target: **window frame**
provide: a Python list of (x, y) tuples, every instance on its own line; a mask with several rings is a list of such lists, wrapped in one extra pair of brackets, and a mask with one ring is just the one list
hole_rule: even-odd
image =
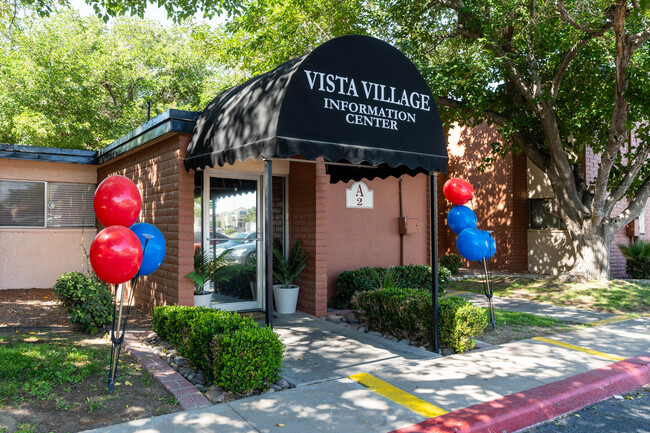
[[(528, 230), (560, 230), (564, 231), (567, 229), (561, 219), (547, 212), (546, 211), (544, 217), (546, 218), (551, 217), (556, 223), (551, 226), (539, 227), (534, 227), (533, 224), (534, 218), (534, 214), (533, 210), (538, 208), (534, 207), (534, 203), (538, 203), (548, 201), (552, 199), (544, 198), (528, 198), (529, 215), (529, 219)], [(544, 209), (543, 206), (540, 208)]]
[(43, 185), (43, 199), (44, 197), (43, 206), (43, 226), (35, 225), (2, 225), (0, 222), (0, 229), (38, 229), (47, 228), (47, 190), (48, 186), (46, 181), (23, 180), (17, 179), (0, 179), (0, 181), (26, 183), (35, 183)]
[[(0, 181), (26, 183), (37, 183), (43, 185), (43, 201), (42, 205), (43, 215), (43, 225), (24, 225), (20, 226), (16, 225), (3, 225), (0, 221), (0, 230), (31, 229), (45, 229), (62, 230), (71, 229), (75, 230), (95, 227), (96, 223), (96, 218), (93, 210), (93, 220), (86, 225), (81, 224), (76, 226), (53, 226), (49, 225), (48, 221), (50, 217), (49, 201), (49, 196), (50, 184), (65, 184), (88, 185), (92, 186), (93, 196), (97, 185), (93, 183), (60, 182), (41, 181), (35, 180), (12, 179), (0, 178)], [(90, 199), (91, 201), (90, 205), (92, 208), (92, 195)]]

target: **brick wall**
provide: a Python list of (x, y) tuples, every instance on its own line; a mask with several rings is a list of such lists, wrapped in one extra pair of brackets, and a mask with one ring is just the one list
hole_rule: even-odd
[(154, 225), (163, 233), (166, 243), (166, 256), (160, 268), (152, 274), (141, 278), (134, 299), (135, 304), (150, 310), (153, 306), (172, 304), (193, 305), (193, 291), (192, 282), (183, 276), (192, 271), (193, 233), (193, 196), (194, 184), (193, 173), (187, 173), (182, 166), (190, 136), (186, 134), (175, 134), (99, 167), (98, 172), (98, 182), (111, 175), (123, 175), (134, 181), (142, 194), (142, 209), (138, 222), (144, 222)]
[(328, 177), (325, 173), (324, 166), (310, 163), (291, 162), (289, 181), (289, 194), (288, 198), (289, 206), (290, 246), (294, 243), (297, 238), (301, 240), (306, 251), (310, 256), (305, 269), (295, 283), (301, 286), (298, 302), (298, 309), (307, 313), (319, 316), (326, 313), (327, 305), (327, 209), (326, 203), (327, 197)]
[(529, 224), (529, 207), (527, 197), (527, 158), (524, 154), (518, 155), (511, 154), (512, 168), (509, 174), (509, 186), (512, 190), (512, 194), (509, 198), (509, 206), (512, 216), (508, 228), (508, 255), (506, 259), (506, 270), (518, 272), (525, 272), (528, 268), (527, 258), (528, 252), (527, 236)]
[[(448, 142), (449, 162), (448, 174), (440, 180), (444, 181), (453, 177), (463, 178), (473, 185), (475, 193), (474, 199), (466, 205), (473, 209), (478, 219), (478, 229), (492, 231), (497, 245), (497, 251), (489, 263), (495, 269), (515, 271), (526, 271), (528, 214), (526, 196), (526, 157), (516, 157), (511, 154), (504, 159), (499, 159), (481, 173), (478, 168), (484, 158), (491, 155), (491, 143), (501, 138), (495, 129), (484, 123), (474, 128), (455, 127), (450, 129)], [(439, 216), (441, 220), (440, 243), (441, 248), (440, 255), (452, 253), (458, 254), (456, 247), (456, 234), (449, 229), (446, 222), (446, 216), (452, 204), (445, 200), (440, 185), (439, 200)], [(477, 268), (480, 264), (464, 262), (466, 266)]]
[(284, 178), (280, 177), (273, 177), (272, 182), (272, 222), (273, 240), (278, 239), (284, 242)]

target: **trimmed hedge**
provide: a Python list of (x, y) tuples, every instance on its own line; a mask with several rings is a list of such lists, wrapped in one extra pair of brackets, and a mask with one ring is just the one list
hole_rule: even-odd
[(235, 312), (231, 312), (202, 307), (171, 306), (153, 307), (153, 329), (159, 337), (175, 346), (179, 354), (185, 357), (195, 366), (201, 369), (209, 380), (214, 380), (228, 391), (243, 393), (256, 389), (265, 389), (279, 377), (284, 353), (284, 345), (277, 334), (269, 328), (261, 328), (249, 317), (244, 317)]
[(449, 254), (439, 258), (439, 266), (447, 268), (451, 273), (452, 275), (457, 274), (462, 264), (461, 256), (454, 254)]
[[(404, 288), (384, 288), (357, 293), (352, 302), (363, 310), (362, 320), (367, 327), (401, 339), (405, 338), (427, 344), (431, 342), (433, 337), (432, 314), (432, 301), (430, 293), (421, 290)], [(441, 343), (459, 353), (472, 349), (475, 345), (474, 336), (481, 334), (488, 324), (488, 318), (482, 310), (462, 298), (454, 297), (446, 297), (439, 300), (440, 335)]]
[(635, 279), (650, 279), (650, 258), (639, 257), (637, 258), (626, 258), (626, 271), (630, 278)]
[[(389, 268), (375, 267), (367, 267), (352, 271), (345, 271), (338, 275), (336, 283), (337, 292), (336, 297), (336, 308), (348, 308), (352, 306), (351, 300), (355, 294), (384, 287), (388, 278), (391, 287), (404, 288), (412, 288), (430, 292), (431, 288), (431, 267), (424, 265), (397, 266)], [(438, 267), (438, 274), (439, 294), (444, 294), (451, 273), (446, 267)]]
[(282, 367), (285, 346), (272, 329), (267, 327), (255, 327), (238, 329), (231, 333), (216, 334), (212, 340), (211, 352), (214, 359), (213, 370), (215, 382), (230, 391), (238, 393), (245, 393), (253, 389), (265, 389), (278, 380)]
[(114, 306), (112, 293), (98, 280), (90, 276), (80, 272), (70, 272), (62, 275), (58, 278), (54, 286), (53, 291), (62, 303), (72, 322), (81, 324), (88, 333), (95, 333), (103, 326), (112, 322), (112, 317)]
[(203, 307), (171, 306), (167, 307), (155, 307), (153, 315), (153, 328), (159, 337), (169, 342), (177, 348), (178, 352), (188, 359), (192, 364), (206, 372), (208, 378), (212, 379), (211, 374), (214, 359), (212, 353), (209, 349), (212, 340), (215, 335), (233, 332), (241, 328), (252, 328), (258, 325), (249, 317), (243, 317), (236, 313)]

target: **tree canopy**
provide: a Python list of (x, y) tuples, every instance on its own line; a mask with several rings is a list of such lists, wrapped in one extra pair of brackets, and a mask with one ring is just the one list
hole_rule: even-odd
[(30, 17), (13, 29), (12, 37), (1, 42), (0, 61), (0, 142), (18, 144), (76, 148), (99, 148), (146, 121), (146, 103), (150, 102), (153, 115), (170, 108), (202, 110), (216, 92), (231, 85), (236, 74), (221, 67), (214, 53), (215, 32), (205, 25), (182, 24), (166, 28), (157, 23), (134, 17), (119, 17), (109, 27), (96, 17), (82, 17), (72, 10), (41, 17)]
[[(322, 40), (348, 33), (359, 33), (377, 36), (397, 46), (415, 62), (436, 96), (444, 123), (474, 126), (485, 121), (498, 128), (504, 140), (493, 144), (494, 158), (513, 152), (523, 152), (548, 175), (556, 195), (548, 210), (562, 220), (571, 234), (577, 256), (575, 273), (600, 278), (606, 277), (610, 245), (614, 234), (640, 213), (650, 194), (649, 124), (650, 102), (650, 14), (648, 1), (606, 0), (403, 0), (339, 1), (319, 0), (316, 5), (298, 0), (275, 2), (248, 0), (226, 28), (235, 47), (232, 51), (241, 67), (257, 72), (308, 51)], [(602, 159), (594, 179), (585, 178), (583, 162), (588, 152)], [(613, 214), (614, 208), (623, 199), (627, 206), (621, 214)]]
[[(93, 137), (114, 137), (142, 122), (143, 103), (150, 99), (157, 107), (199, 109), (222, 88), (306, 53), (325, 40), (345, 34), (367, 34), (381, 38), (401, 49), (420, 69), (436, 97), (444, 123), (473, 126), (485, 121), (497, 127), (504, 139), (493, 145), (494, 157), (523, 151), (549, 178), (556, 195), (548, 210), (562, 220), (571, 234), (576, 254), (576, 273), (602, 279), (606, 275), (612, 236), (640, 213), (650, 194), (650, 45), (650, 0), (169, 0), (153, 0), (178, 21), (201, 10), (205, 16), (229, 14), (229, 21), (217, 31), (180, 25), (166, 31), (136, 19), (119, 19), (110, 27), (103, 27), (100, 20), (67, 15), (35, 20), (28, 26), (14, 26), (11, 5), (25, 7), (43, 16), (68, 0), (12, 0), (9, 6), (0, 7), (0, 17), (6, 25), (0, 62), (0, 141), (62, 145), (69, 139), (78, 147)], [(147, 0), (86, 0), (103, 19), (125, 13), (143, 15)], [(584, 177), (583, 158), (590, 153), (602, 158), (594, 179)], [(621, 214), (613, 214), (615, 206), (623, 201), (627, 206)], [(94, 138), (93, 147), (103, 140)], [(95, 127), (102, 133), (88, 132)]]

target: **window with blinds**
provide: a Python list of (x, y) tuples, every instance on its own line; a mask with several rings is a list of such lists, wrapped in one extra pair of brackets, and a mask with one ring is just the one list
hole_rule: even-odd
[(0, 226), (13, 227), (45, 227), (45, 196), (46, 182), (41, 182), (0, 180)]
[(0, 227), (47, 227), (60, 228), (95, 227), (95, 219), (93, 207), (94, 184), (83, 184), (5, 180), (0, 179)]
[(90, 184), (56, 183), (48, 182), (47, 201), (47, 227), (94, 227), (95, 223), (95, 218), (93, 208), (93, 203), (94, 185)]

